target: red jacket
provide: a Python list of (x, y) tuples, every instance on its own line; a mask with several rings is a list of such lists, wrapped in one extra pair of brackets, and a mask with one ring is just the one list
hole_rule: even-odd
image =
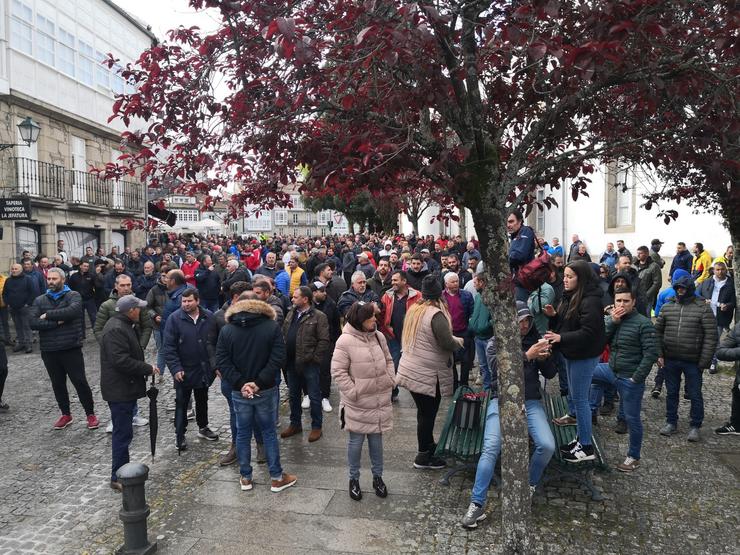
[[(380, 330), (388, 339), (398, 339), (390, 329), (391, 319), (396, 296), (395, 292), (392, 289), (385, 292), (381, 298), (382, 311), (381, 318)], [(414, 304), (421, 300), (421, 292), (409, 287), (406, 305), (407, 311)]]
[(196, 270), (200, 267), (200, 263), (196, 260), (191, 264), (184, 262), (182, 265), (181, 269), (185, 276), (187, 284), (191, 287), (196, 287), (196, 284), (194, 275)]
[(248, 253), (242, 253), (242, 260), (249, 270), (253, 273), (260, 267), (261, 263), (261, 250), (258, 248), (254, 248), (250, 255), (245, 255)]

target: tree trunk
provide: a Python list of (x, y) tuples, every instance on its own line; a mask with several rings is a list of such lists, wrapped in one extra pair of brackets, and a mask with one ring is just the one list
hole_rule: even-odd
[[(725, 222), (729, 231), (733, 247), (733, 267), (734, 281), (736, 296), (736, 302), (737, 310), (740, 310), (740, 264), (738, 264), (738, 253), (740, 250), (740, 215), (736, 212), (725, 211)], [(736, 312), (735, 322), (740, 321), (740, 317), (738, 317)]]
[(466, 216), (465, 207), (459, 204), (458, 209), (460, 217), (458, 224), (459, 230), (459, 234), (466, 243), (468, 239), (467, 234), (467, 221)]
[(481, 252), (488, 276), (488, 285), (483, 294), (484, 300), (491, 310), (497, 354), (499, 409), (502, 438), (502, 452), (501, 461), (503, 483), (501, 519), (504, 553), (530, 553), (530, 529), (531, 501), (528, 476), (529, 458), (528, 432), (524, 410), (523, 354), (521, 348), (521, 338), (516, 317), (513, 285), (508, 260), (508, 238), (506, 234), (506, 206), (493, 206), (486, 198), (475, 206), (470, 206), (480, 242)]

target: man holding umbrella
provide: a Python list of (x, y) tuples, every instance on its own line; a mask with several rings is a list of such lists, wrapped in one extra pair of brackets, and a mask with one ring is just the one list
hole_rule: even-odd
[(129, 462), (129, 446), (133, 437), (132, 421), (137, 400), (146, 396), (146, 377), (161, 372), (158, 368), (145, 362), (144, 352), (140, 345), (137, 327), (141, 309), (147, 306), (146, 302), (130, 294), (117, 299), (114, 313), (106, 323), (102, 331), (100, 343), (101, 377), (101, 395), (109, 405), (113, 424), (111, 489), (121, 491), (121, 485), (118, 481), (116, 472), (120, 467)]

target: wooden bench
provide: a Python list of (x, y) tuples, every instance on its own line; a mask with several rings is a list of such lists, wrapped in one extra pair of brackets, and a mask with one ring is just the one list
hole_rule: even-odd
[(486, 419), (486, 415), (489, 396), (484, 397), (481, 403), (478, 427), (464, 430), (455, 424), (455, 414), (456, 406), (463, 394), (477, 392), (468, 386), (461, 386), (455, 391), (448, 411), (443, 429), (435, 451), (435, 455), (444, 458), (451, 458), (459, 462), (459, 465), (449, 469), (440, 480), (441, 485), (450, 485), (450, 478), (456, 474), (470, 469), (475, 470), (482, 448)]
[(571, 443), (576, 438), (577, 432), (576, 426), (557, 426), (552, 422), (553, 418), (558, 418), (568, 413), (567, 399), (558, 395), (551, 395), (543, 389), (542, 394), (545, 409), (556, 444), (556, 450), (548, 467), (548, 472), (543, 480), (542, 484), (568, 477), (579, 483), (590, 492), (593, 500), (599, 501), (603, 499), (602, 493), (595, 487), (592, 480), (594, 471), (608, 471), (609, 468), (606, 463), (600, 443), (596, 436), (592, 435), (592, 442), (596, 456), (596, 460), (577, 463), (565, 462), (558, 447)]

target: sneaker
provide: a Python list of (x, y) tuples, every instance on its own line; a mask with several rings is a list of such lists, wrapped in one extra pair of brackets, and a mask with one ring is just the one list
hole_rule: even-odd
[(589, 461), (597, 459), (592, 445), (583, 446), (578, 442), (575, 447), (567, 454), (562, 457), (564, 461), (572, 463), (577, 463)]
[(240, 487), (241, 491), (248, 491), (253, 489), (253, 481), (242, 476), (241, 475), (239, 480), (240, 484)]
[(275, 493), (280, 492), (289, 487), (293, 486), (297, 480), (297, 476), (288, 474), (289, 473), (283, 473), (280, 480), (271, 479), (271, 491)]
[(349, 479), (349, 494), (352, 500), (358, 501), (362, 499), (362, 492), (360, 487), (359, 480), (355, 479)]
[(136, 415), (135, 417), (134, 415), (132, 422), (133, 426), (140, 427), (147, 426), (149, 422), (149, 420), (138, 415)]
[(653, 388), (651, 392), (651, 397), (654, 399), (658, 399), (660, 396), (661, 392), (661, 388)]
[(198, 432), (198, 437), (205, 439), (209, 441), (215, 441), (219, 439), (219, 436), (207, 427), (203, 427)]
[(22, 345), (16, 345), (12, 350), (14, 353), (22, 351), (25, 347)]
[(54, 424), (53, 427), (56, 430), (60, 430), (65, 428), (71, 424), (73, 419), (70, 415), (66, 415), (62, 414), (59, 418)]
[(219, 464), (221, 466), (228, 466), (236, 462), (237, 458), (236, 449), (234, 444), (231, 444), (229, 451), (220, 459)]
[(383, 498), (386, 498), (388, 494), (387, 488), (381, 476), (374, 476), (372, 485), (375, 492), (376, 496)]
[(617, 470), (626, 473), (635, 471), (639, 467), (640, 463), (639, 459), (635, 459), (631, 457), (627, 456), (625, 460), (621, 463), (616, 466)]
[(320, 429), (312, 429), (308, 437), (308, 442), (314, 442), (319, 440), (322, 436), (322, 430)]
[(92, 414), (86, 416), (88, 430), (89, 429), (92, 430), (98, 429), (99, 425), (99, 420), (96, 415)]
[(691, 427), (687, 436), (687, 441), (692, 442), (696, 442), (700, 441), (700, 433), (699, 428), (695, 427)]
[(256, 446), (257, 455), (256, 456), (256, 461), (258, 464), (262, 464), (266, 463), (266, 454), (265, 450), (264, 445), (263, 443), (257, 443)]
[(551, 421), (557, 426), (575, 426), (577, 423), (576, 417), (566, 414), (558, 418), (555, 418)]
[(32, 347), (30, 346), (29, 346), (25, 348), (25, 353), (27, 354), (31, 354), (33, 351)]
[(718, 366), (716, 361), (713, 361), (710, 365), (709, 370), (708, 368), (709, 374), (716, 374), (718, 371)]
[(327, 398), (323, 398), (322, 401), (322, 410), (327, 413), (331, 413), (333, 409), (329, 399)]
[(577, 437), (569, 443), (565, 445), (560, 446), (559, 450), (562, 455), (566, 454), (571, 452), (575, 447), (578, 443), (578, 437)]
[(429, 453), (431, 452), (420, 452), (415, 459), (413, 466), (417, 469), (442, 469), (446, 467), (446, 461), (440, 458), (434, 456)]
[(599, 408), (599, 415), (606, 416), (610, 415), (614, 410), (614, 403), (610, 401), (606, 401), (608, 402), (604, 402), (603, 406)]
[(176, 447), (178, 450), (178, 452), (187, 451), (188, 447), (188, 446), (186, 441), (184, 437), (183, 439), (179, 440), (176, 441)]
[(108, 433), (112, 433), (113, 431), (113, 422), (111, 421), (110, 420), (106, 427), (105, 432)]
[(305, 410), (310, 408), (310, 399), (308, 395), (304, 395), (302, 400), (301, 407), (301, 408)]
[(622, 420), (617, 420), (617, 422), (614, 428), (614, 432), (618, 434), (624, 434), (628, 433), (628, 427), (626, 422)]
[(664, 436), (669, 436), (674, 434), (677, 433), (677, 429), (676, 425), (668, 423), (666, 423), (659, 433)]
[(479, 522), (485, 519), (486, 517), (483, 507), (478, 505), (474, 503), (471, 503), (468, 508), (461, 522), (462, 527), (469, 529), (473, 529), (477, 528)]
[(280, 437), (284, 439), (302, 433), (302, 428), (294, 426), (291, 424), (280, 433)]
[(714, 432), (717, 435), (740, 435), (740, 431), (736, 430), (734, 426), (729, 423), (725, 423), (723, 426), (715, 429)]
[(0, 413), (5, 413), (9, 411), (9, 405), (1, 400), (0, 401)]
[(186, 419), (189, 421), (191, 421), (195, 419), (195, 413), (194, 409), (189, 409), (186, 414)]

